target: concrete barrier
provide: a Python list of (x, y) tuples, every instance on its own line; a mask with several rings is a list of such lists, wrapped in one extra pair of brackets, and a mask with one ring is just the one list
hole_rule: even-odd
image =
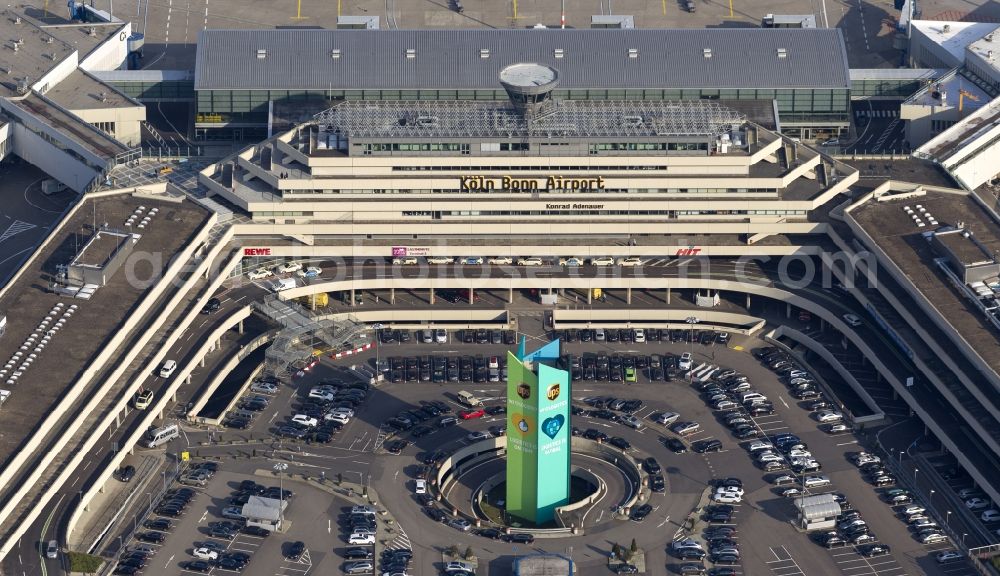
[(343, 321), (348, 320), (366, 324), (379, 323), (391, 325), (403, 325), (407, 328), (412, 329), (440, 327), (444, 324), (453, 329), (457, 325), (462, 328), (473, 328), (477, 327), (494, 328), (507, 324), (509, 320), (508, 311), (503, 309), (496, 309), (456, 308), (458, 309), (422, 310), (402, 310), (386, 309), (366, 311), (362, 310), (340, 313), (336, 313), (317, 316), (317, 320)]
[(764, 323), (763, 319), (749, 315), (705, 309), (672, 309), (664, 308), (642, 309), (633, 308), (622, 309), (586, 308), (588, 309), (556, 309), (552, 311), (554, 328), (583, 327), (628, 328), (648, 327), (652, 326), (673, 329), (691, 329), (684, 320), (695, 313), (699, 319), (698, 329), (714, 329), (736, 333), (747, 334), (759, 329)]
[[(127, 454), (127, 448), (135, 444), (155, 418), (164, 411), (179, 387), (183, 384), (193, 368), (193, 363), (178, 369), (165, 393), (160, 396), (150, 408), (148, 413), (129, 437), (123, 441), (122, 449), (83, 494), (76, 508), (70, 516), (67, 526), (67, 533), (71, 532), (96, 491), (105, 483)], [(126, 389), (145, 377), (162, 359), (171, 347), (200, 314), (200, 310), (227, 277), (225, 271), (236, 265), (241, 257), (239, 251), (222, 266), (216, 279), (205, 288), (200, 299), (190, 309), (157, 353), (136, 374), (136, 379)], [(220, 237), (216, 245), (202, 261), (162, 313), (160, 323), (166, 320), (170, 312), (200, 280), (200, 276), (210, 269), (212, 261), (222, 253), (233, 234), (229, 231)], [(102, 435), (98, 434), (88, 438), (83, 447), (64, 468), (63, 472), (54, 484), (60, 486), (67, 480)], [(119, 380), (127, 368), (157, 330), (150, 330), (142, 342), (130, 350), (114, 374), (109, 377), (105, 386), (109, 387)], [(127, 405), (129, 395), (123, 395), (116, 406), (97, 428), (110, 429), (117, 420), (117, 416)], [(206, 241), (200, 234), (198, 239), (188, 244), (192, 252), (200, 242)], [(42, 510), (44, 506), (37, 506), (35, 515)]]
[[(819, 356), (837, 372), (839, 376), (845, 380), (851, 388), (862, 400), (867, 408), (871, 411), (869, 415), (858, 417), (851, 415), (855, 424), (872, 423), (877, 423), (885, 420), (885, 415), (871, 396), (861, 385), (852, 373), (847, 370), (826, 347), (799, 331), (786, 325), (780, 325), (765, 337), (769, 342), (784, 349), (804, 365), (809, 366), (809, 362), (779, 341), (782, 336), (786, 336), (798, 342)], [(828, 384), (817, 370), (811, 371), (817, 378), (827, 393), (832, 397), (837, 397)], [(844, 409), (843, 402), (840, 407)]]
[[(132, 360), (155, 333), (156, 329), (149, 330), (131, 350), (125, 359), (121, 360), (117, 355), (118, 350), (155, 304), (158, 299), (184, 268), (198, 242), (208, 235), (215, 221), (213, 214), (195, 236), (195, 240), (182, 250), (157, 284), (153, 287), (116, 332), (91, 364), (39, 426), (39, 430), (55, 430), (60, 419), (74, 406), (89, 384), (112, 359), (118, 359), (120, 368), (110, 377), (90, 396), (86, 407), (78, 412), (78, 418), (70, 423), (70, 429), (57, 439), (54, 446), (46, 450), (41, 460), (0, 510), (0, 522), (5, 522), (13, 510), (33, 487), (52, 461), (85, 421), (88, 414), (102, 401)], [(46, 434), (33, 434), (0, 475), (0, 486), (8, 486), (21, 471), (29, 457), (36, 456), (42, 441), (46, 438)], [(12, 546), (12, 541), (5, 541), (0, 549), (0, 557), (6, 556)], [(170, 308), (161, 313), (157, 326), (167, 319)], [(21, 533), (28, 528), (25, 524), (16, 529)], [(30, 513), (37, 516), (41, 508), (37, 507)], [(175, 301), (184, 293), (180, 289), (175, 297)], [(82, 459), (84, 452), (80, 452), (76, 455)]]
[[(274, 335), (265, 335), (256, 339), (247, 345), (229, 359), (226, 364), (220, 367), (207, 386), (203, 387), (201, 394), (188, 411), (187, 415), (188, 421), (208, 425), (218, 425), (223, 422), (227, 414), (239, 402), (240, 398), (247, 390), (259, 373), (263, 365), (257, 367), (243, 383), (238, 391), (217, 418), (208, 418), (200, 417), (199, 414), (221, 384), (236, 367), (241, 362), (252, 352), (272, 341)], [(242, 317), (242, 312), (246, 312), (246, 318), (250, 315), (252, 308), (248, 306), (240, 311)]]

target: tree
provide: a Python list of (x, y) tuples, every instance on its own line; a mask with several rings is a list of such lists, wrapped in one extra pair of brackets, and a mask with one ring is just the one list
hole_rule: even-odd
[(622, 556), (622, 552), (621, 547), (618, 543), (614, 543), (612, 547), (612, 552), (611, 550), (612, 557), (617, 558), (621, 558)]
[(453, 544), (448, 548), (447, 552), (449, 556), (454, 558), (458, 557), (459, 553), (459, 550), (457, 544)]
[(464, 559), (467, 560), (472, 560), (475, 556), (471, 547), (470, 545), (466, 550), (464, 554)]
[(634, 537), (631, 542), (630, 548), (630, 552), (635, 553), (638, 551), (637, 543)]
[(342, 477), (342, 473), (338, 472), (337, 475), (337, 484), (340, 485), (341, 485), (343, 480)]

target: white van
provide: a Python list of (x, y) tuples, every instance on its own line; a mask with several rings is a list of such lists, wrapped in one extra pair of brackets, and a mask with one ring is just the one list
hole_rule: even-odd
[(827, 486), (831, 484), (830, 479), (826, 476), (808, 476), (803, 479), (803, 486), (807, 488), (813, 488)]
[(469, 392), (464, 390), (457, 393), (457, 398), (459, 402), (466, 405), (470, 407), (478, 407), (483, 406), (483, 402)]
[(177, 367), (177, 364), (175, 360), (167, 360), (163, 365), (160, 370), (159, 375), (162, 378), (169, 378), (175, 371)]
[(154, 448), (167, 442), (179, 436), (179, 428), (177, 424), (171, 424), (158, 428), (152, 428), (147, 432), (145, 445), (149, 448)]

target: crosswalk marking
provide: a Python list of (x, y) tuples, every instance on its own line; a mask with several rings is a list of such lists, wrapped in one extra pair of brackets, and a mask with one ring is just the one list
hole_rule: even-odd
[(0, 243), (15, 235), (32, 229), (36, 227), (36, 225), (31, 223), (17, 220), (9, 226), (0, 236)]

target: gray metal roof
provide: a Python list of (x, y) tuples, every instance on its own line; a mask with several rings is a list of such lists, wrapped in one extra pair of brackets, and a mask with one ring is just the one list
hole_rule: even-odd
[(286, 506), (287, 502), (281, 500), (256, 496), (251, 496), (243, 507), (241, 513), (246, 518), (254, 520), (260, 520), (272, 522), (277, 522), (280, 517), (280, 510)]
[[(499, 89), (499, 70), (516, 62), (538, 62), (560, 70), (560, 89), (779, 88), (850, 88), (845, 46), (840, 29), (581, 29), (363, 30), (287, 29), (265, 30), (203, 30), (198, 37), (195, 90), (253, 90), (257, 89), (326, 90), (388, 89), (393, 90), (445, 89)], [(786, 57), (778, 57), (778, 48), (786, 49)], [(556, 58), (556, 49), (564, 50), (562, 58)], [(711, 48), (711, 58), (704, 57), (704, 50)], [(407, 50), (415, 50), (413, 58), (407, 57)], [(630, 49), (639, 51), (631, 58)]]
[(808, 520), (819, 520), (837, 517), (841, 512), (841, 508), (839, 504), (835, 502), (824, 503), (804, 506), (800, 508), (800, 512), (803, 517)]

